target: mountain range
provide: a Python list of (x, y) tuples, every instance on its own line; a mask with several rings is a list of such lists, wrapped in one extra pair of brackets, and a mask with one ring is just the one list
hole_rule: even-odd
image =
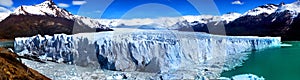
[(100, 24), (89, 25), (89, 21), (82, 21), (86, 19), (86, 17), (80, 16), (76, 16), (72, 14), (66, 10), (59, 7), (51, 0), (48, 0), (40, 4), (27, 6), (23, 5), (18, 7), (11, 13), (2, 13), (0, 19), (4, 19), (0, 21), (0, 28), (1, 26), (0, 33), (0, 38), (3, 39), (15, 39), (13, 38), (18, 37), (33, 36), (38, 34), (45, 35), (50, 35), (57, 34), (61, 33), (70, 34), (85, 32), (107, 31), (111, 31), (113, 30)]
[[(111, 20), (102, 20), (102, 24), (112, 27), (116, 27), (133, 26), (136, 28), (142, 27), (143, 30), (145, 26), (151, 27), (150, 29), (162, 29), (160, 28), (168, 29), (184, 31), (202, 32), (206, 32), (208, 33), (224, 35), (225, 34), (217, 32), (220, 31), (218, 27), (225, 27), (226, 35), (235, 36), (278, 36), (282, 37), (282, 40), (300, 40), (300, 33), (296, 32), (300, 30), (299, 26), (300, 24), (300, 18), (299, 14), (300, 10), (300, 0), (292, 3), (287, 4), (283, 3), (277, 4), (267, 4), (259, 6), (246, 12), (242, 14), (238, 13), (230, 13), (219, 16), (207, 15), (190, 16), (174, 17), (151, 19), (135, 19), (127, 20), (123, 19)], [(154, 25), (157, 28), (152, 28)]]
[(300, 40), (300, 33), (297, 31), (300, 31), (300, 18), (299, 14), (300, 10), (300, 1), (298, 1), (288, 4), (283, 3), (277, 4), (269, 4), (263, 5), (253, 9), (246, 12), (242, 15), (229, 22), (225, 20), (215, 21), (211, 21), (207, 23), (195, 22), (187, 27), (182, 27), (177, 30), (187, 31), (190, 30), (198, 32), (205, 32), (209, 33), (218, 34), (217, 30), (212, 30), (216, 27), (222, 27), (224, 26), (226, 31), (226, 35), (235, 36), (277, 36), (275, 37), (279, 36), (283, 38), (281, 39), (285, 41), (288, 40)]
[(276, 5), (278, 4), (269, 4), (261, 6), (258, 7), (252, 10), (249, 10), (250, 14), (255, 14), (250, 16), (248, 12), (247, 15), (242, 16), (231, 22), (227, 24), (225, 24), (227, 35), (232, 35), (237, 36), (235, 35), (242, 36), (246, 36), (244, 35), (251, 36), (281, 36), (283, 41), (284, 40), (300, 40), (299, 35), (300, 37), (300, 33), (296, 32), (300, 30), (299, 26), (300, 24), (300, 18), (299, 14), (300, 10), (300, 1), (298, 1), (288, 4), (283, 3)]
[(300, 33), (296, 32), (300, 31), (300, 27), (296, 27), (300, 25), (300, 18), (299, 14), (300, 10), (300, 0), (289, 4), (282, 3), (278, 4), (267, 4), (259, 6), (246, 12), (242, 14), (238, 13), (230, 13), (218, 16), (212, 15), (180, 16), (182, 17), (164, 17), (152, 19), (153, 18), (135, 19), (94, 19), (77, 15), (72, 14), (66, 10), (58, 7), (53, 1), (49, 0), (37, 5), (23, 6), (18, 7), (11, 13), (1, 13), (0, 21), (0, 25), (1, 29), (0, 38), (10, 38), (26, 36), (32, 36), (37, 34), (46, 35), (51, 35), (59, 33), (63, 33), (70, 34), (82, 32), (105, 31), (113, 31), (109, 28), (134, 28), (145, 29), (168, 30), (193, 31), (198, 32), (204, 32), (216, 34), (218, 30), (211, 30), (217, 27), (225, 27), (226, 35), (237, 36), (281, 36), (283, 40), (300, 40), (297, 36), (300, 36)]

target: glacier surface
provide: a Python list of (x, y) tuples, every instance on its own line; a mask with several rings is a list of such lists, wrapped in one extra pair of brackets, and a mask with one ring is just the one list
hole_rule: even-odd
[(15, 51), (20, 55), (27, 55), (36, 56), (43, 60), (52, 60), (58, 62), (63, 62), (71, 64), (75, 64), (81, 66), (86, 66), (99, 67), (103, 69), (122, 71), (137, 71), (146, 72), (163, 73), (167, 72), (175, 73), (178, 71), (185, 71), (197, 75), (220, 76), (213, 74), (219, 73), (223, 70), (228, 70), (236, 66), (240, 65), (247, 55), (246, 52), (250, 51), (266, 49), (267, 48), (279, 47), (281, 43), (280, 37), (255, 37), (223, 36), (191, 32), (165, 31), (122, 29), (115, 29), (115, 31), (110, 32), (88, 33), (82, 33), (73, 35), (57, 34), (53, 36), (45, 36), (43, 37), (39, 35), (31, 37), (16, 38), (14, 43)]

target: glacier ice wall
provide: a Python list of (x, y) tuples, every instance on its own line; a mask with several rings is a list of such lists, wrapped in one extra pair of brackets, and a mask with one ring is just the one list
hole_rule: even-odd
[(183, 70), (193, 71), (202, 70), (207, 67), (212, 67), (213, 69), (226, 67), (226, 63), (236, 61), (238, 60), (233, 60), (229, 57), (235, 57), (239, 58), (242, 53), (249, 51), (265, 49), (266, 48), (278, 47), (281, 43), (280, 37), (255, 37), (221, 36), (202, 33), (169, 31), (142, 31), (144, 30), (128, 31), (123, 31), (102, 32), (96, 33), (82, 33), (73, 35), (57, 34), (53, 36), (45, 36), (43, 37), (39, 35), (31, 37), (21, 38), (15, 38), (15, 51), (20, 55), (28, 55), (37, 56), (41, 59), (45, 59), (60, 62), (65, 62), (82, 66), (99, 66), (104, 69), (124, 71), (134, 71), (157, 72), (163, 72)]

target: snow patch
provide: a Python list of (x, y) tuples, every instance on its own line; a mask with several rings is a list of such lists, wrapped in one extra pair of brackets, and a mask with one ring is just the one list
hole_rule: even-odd
[(259, 15), (263, 13), (271, 14), (275, 12), (278, 8), (278, 6), (273, 4), (265, 4), (267, 5), (260, 6), (251, 10), (248, 11), (243, 14), (243, 16), (250, 15), (251, 16), (255, 16)]
[(11, 14), (9, 13), (0, 13), (0, 22), (5, 19)]
[(282, 5), (283, 6), (279, 8), (278, 11), (279, 12), (289, 11), (289, 14), (290, 12), (293, 16), (292, 15), (293, 18), (297, 17), (300, 12), (300, 1), (295, 1), (297, 2), (294, 2), (290, 4)]

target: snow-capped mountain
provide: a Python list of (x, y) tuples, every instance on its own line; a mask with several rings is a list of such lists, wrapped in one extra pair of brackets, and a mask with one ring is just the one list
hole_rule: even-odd
[(185, 19), (181, 17), (182, 18), (172, 17), (161, 17), (163, 18), (149, 19), (151, 18), (137, 19), (103, 19), (97, 20), (102, 24), (103, 24), (107, 26), (114, 27), (121, 27), (128, 26), (132, 27), (147, 26), (153, 26), (166, 28), (170, 27), (178, 22), (184, 21)]
[(13, 14), (18, 15), (45, 15), (57, 17), (61, 17), (69, 19), (72, 19), (72, 14), (64, 9), (60, 8), (51, 0), (48, 0), (40, 4), (34, 5), (33, 6), (31, 5), (26, 6), (24, 5), (18, 7), (13, 13)]
[[(138, 26), (146, 26), (144, 25), (150, 26), (154, 26), (162, 28), (173, 29), (177, 29), (185, 25), (187, 26), (190, 25), (203, 23), (206, 24), (210, 22), (226, 21), (227, 23), (232, 21), (240, 17), (242, 15), (238, 13), (229, 13), (221, 16), (207, 15), (194, 15), (178, 17), (165, 17), (150, 19), (151, 18), (137, 19), (100, 19), (97, 21), (104, 25), (111, 27), (131, 26), (133, 27)], [(186, 24), (187, 23), (189, 24)]]
[(248, 36), (250, 35), (255, 36), (281, 36), (283, 40), (300, 40), (300, 38), (298, 38), (300, 29), (300, 28), (297, 27), (300, 26), (300, 18), (299, 14), (300, 10), (300, 1), (295, 1), (297, 2), (289, 3), (290, 4), (280, 3), (279, 5), (273, 4), (269, 4), (261, 6), (247, 12), (242, 16), (238, 18), (234, 21), (229, 23), (230, 24), (225, 24), (227, 35), (234, 35), (243, 36), (241, 35)]
[(244, 17), (246, 15), (254, 16), (264, 13), (271, 14), (275, 12), (278, 8), (278, 5), (274, 4), (265, 4), (267, 5), (263, 5), (248, 11), (244, 13)]
[[(98, 28), (105, 31), (110, 30), (109, 27), (114, 28), (127, 28), (150, 29), (156, 29), (187, 30), (192, 30), (204, 32), (209, 32), (208, 29), (209, 29), (207, 25), (210, 24), (218, 25), (220, 23), (224, 24), (228, 33), (232, 35), (254, 35), (265, 36), (272, 35), (279, 36), (284, 34), (291, 29), (296, 29), (291, 27), (297, 25), (298, 25), (298, 15), (300, 11), (300, 0), (289, 4), (280, 3), (282, 4), (268, 4), (257, 7), (248, 11), (243, 14), (237, 13), (230, 13), (217, 16), (215, 15), (195, 15), (176, 17), (147, 18), (141, 19), (94, 19), (77, 15), (73, 15), (65, 9), (59, 8), (52, 0), (48, 0), (40, 4), (31, 6), (21, 6), (16, 9), (9, 17), (8, 14), (1, 14), (0, 20), (4, 18), (6, 20), (1, 21), (0, 25), (9, 25), (12, 27), (20, 27), (18, 24), (22, 24), (23, 26), (25, 22), (28, 27), (34, 24), (36, 26), (42, 26), (40, 25), (45, 23), (38, 23), (39, 21), (31, 21), (27, 15), (32, 16), (38, 20), (43, 20), (43, 19), (52, 18), (53, 22), (57, 24), (47, 25), (48, 27), (60, 24), (68, 24), (62, 26), (72, 26), (79, 27), (77, 32), (81, 30), (80, 28), (86, 30), (93, 31), (88, 28)], [(75, 29), (73, 28), (67, 28), (68, 31), (68, 32), (73, 31), (68, 29)], [(30, 20), (28, 21), (22, 21), (23, 17), (27, 17), (23, 20)], [(12, 24), (13, 21), (19, 21), (21, 22), (13, 22), (17, 24)], [(270, 32), (261, 32), (263, 31), (272, 31)], [(51, 24), (51, 21), (47, 23)], [(63, 22), (56, 22), (61, 21)]]
[(81, 25), (85, 25), (90, 27), (93, 28), (101, 28), (108, 29), (108, 27), (102, 24), (97, 20), (99, 19), (94, 19), (87, 17), (76, 15), (73, 16), (73, 17), (76, 22)]
[(141, 27), (150, 26), (158, 28), (173, 29), (177, 29), (184, 25), (189, 26), (190, 25), (203, 23), (206, 24), (209, 22), (223, 21), (230, 22), (241, 16), (239, 13), (233, 13), (225, 14), (221, 16), (205, 15), (194, 15), (178, 17), (164, 17), (152, 19), (148, 18), (140, 19), (94, 19), (77, 15), (73, 15), (69, 12), (64, 9), (60, 8), (51, 0), (48, 0), (40, 4), (34, 5), (24, 5), (17, 8), (15, 10), (12, 14), (15, 15), (38, 15), (45, 16), (60, 17), (65, 18), (76, 21), (79, 25), (83, 25), (88, 26), (94, 28), (108, 28), (104, 26), (119, 28), (117, 27), (125, 27), (123, 26), (132, 27), (137, 27), (135, 28)]
[(86, 17), (81, 16), (72, 14), (66, 10), (59, 7), (51, 0), (48, 0), (40, 4), (34, 5), (23, 5), (15, 9), (15, 11), (11, 14), (16, 15), (35, 15), (48, 16), (59, 17), (68, 19), (76, 21), (79, 25), (83, 25), (88, 26), (92, 28), (108, 28), (98, 22), (97, 20)]
[(295, 1), (297, 2), (294, 2), (290, 4), (283, 4), (279, 9), (279, 11), (289, 10), (290, 11), (300, 12), (300, 1)]
[(300, 13), (300, 1), (298, 1), (288, 4), (283, 3), (283, 2), (279, 4), (267, 4), (260, 6), (258, 6), (258, 7), (248, 11), (243, 14), (243, 16), (248, 16), (246, 15), (255, 16), (262, 14), (263, 13), (267, 13), (269, 15), (273, 13), (280, 13), (285, 11), (289, 11), (290, 14), (293, 14), (293, 17), (297, 17), (298, 13)]
[(294, 2), (290, 4), (284, 4), (276, 11), (279, 12), (289, 11), (289, 13), (293, 15), (293, 18), (297, 17), (300, 12), (300, 1), (295, 1), (297, 2)]
[(225, 23), (228, 23), (235, 20), (236, 19), (242, 16), (242, 14), (238, 13), (227, 13), (229, 14), (225, 14), (221, 16), (222, 20), (227, 22)]
[[(186, 31), (194, 31), (199, 32), (216, 33), (217, 35), (217, 32), (212, 32), (208, 30), (217, 27), (223, 27), (219, 25), (214, 25), (220, 23), (220, 21), (230, 21), (228, 22), (222, 22), (225, 24), (220, 24), (224, 26), (225, 26), (225, 30), (227, 35), (238, 36), (281, 36), (283, 40), (300, 40), (299, 35), (300, 37), (300, 32), (299, 34), (300, 28), (297, 26), (300, 26), (300, 15), (299, 17), (300, 9), (300, 1), (297, 1), (289, 4), (282, 3), (278, 4), (268, 4), (260, 6), (259, 6), (244, 13), (243, 15), (231, 13), (232, 14), (225, 14), (221, 16), (222, 20), (218, 20), (218, 18), (214, 19), (209, 19), (211, 20), (206, 23), (202, 22), (197, 22), (198, 19), (194, 19), (195, 22), (191, 23), (188, 25), (179, 25), (180, 28), (177, 30)], [(179, 22), (182, 23), (187, 23), (185, 22)], [(232, 16), (229, 15), (234, 15)]]
[[(270, 15), (274, 14), (272, 18), (270, 21), (274, 21), (279, 18), (277, 17), (275, 17), (279, 14), (285, 11), (289, 11), (289, 13), (293, 15), (292, 17), (294, 18), (298, 16), (298, 14), (300, 11), (300, 2), (298, 1), (296, 1), (296, 2), (288, 4), (280, 3), (282, 4), (267, 4), (260, 6), (257, 7), (246, 12), (242, 14), (238, 13), (232, 13), (224, 14), (220, 16), (208, 15), (195, 15), (191, 16), (173, 17), (167, 17), (152, 19), (147, 18), (143, 19), (104, 19), (98, 20), (98, 22), (104, 25), (111, 27), (115, 27), (126, 26), (126, 27), (130, 26), (134, 28), (136, 28), (138, 26), (154, 26), (162, 28), (171, 29), (176, 29), (189, 27), (194, 26), (205, 25), (209, 23), (219, 22), (223, 22), (226, 24), (227, 24), (234, 21), (234, 20), (245, 17), (253, 16), (252, 18), (248, 18), (248, 19), (257, 20), (262, 20), (260, 19), (252, 19), (259, 16), (262, 14), (266, 16), (266, 15)], [(276, 12), (277, 15), (275, 15)]]
[(113, 30), (101, 24), (97, 21), (86, 17), (76, 16), (72, 15), (71, 13), (66, 10), (59, 7), (51, 0), (46, 0), (46, 1), (40, 4), (34, 5), (29, 6), (29, 5), (25, 6), (23, 5), (17, 8), (11, 13), (7, 14), (3, 14), (0, 18), (5, 18), (0, 23), (0, 38), (11, 39), (18, 37), (32, 36), (37, 34), (46, 35), (51, 35), (60, 33), (71, 34), (85, 32), (109, 31)]

